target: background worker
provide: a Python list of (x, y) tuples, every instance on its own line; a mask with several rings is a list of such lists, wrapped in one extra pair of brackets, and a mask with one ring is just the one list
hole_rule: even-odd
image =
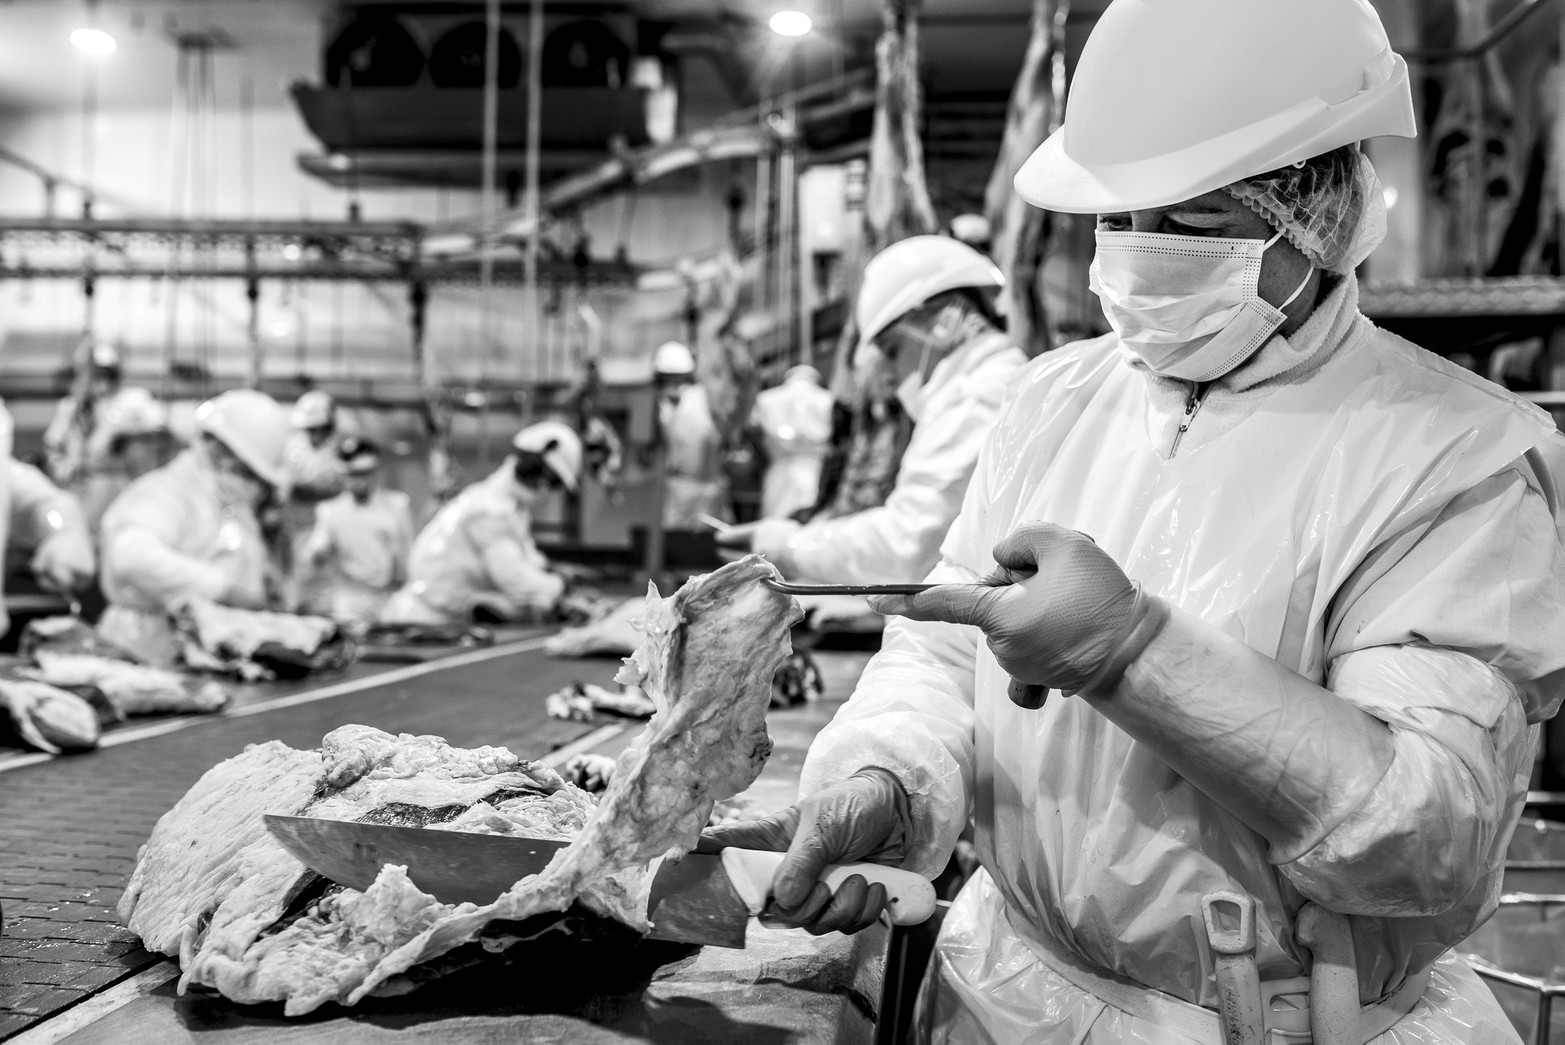
[(272, 571), (256, 514), (285, 483), (284, 447), (289, 435), (288, 416), (279, 404), (259, 391), (242, 389), (225, 392), (199, 406), (195, 414), (196, 442), (164, 466), (131, 483), (104, 515), (100, 537), (101, 583), (108, 605), (98, 625), (103, 637), (153, 663), (167, 666), (175, 661), (179, 647), (168, 615), (192, 597), (252, 610), (280, 608), (280, 583)]
[(97, 465), (83, 477), (81, 499), (90, 533), (96, 535), (106, 508), (131, 482), (167, 462), (173, 446), (166, 407), (144, 388), (126, 387), (97, 410), (98, 422), (88, 443), (88, 458)]
[(762, 484), (761, 513), (766, 518), (787, 518), (813, 507), (819, 490), (821, 470), (831, 436), (833, 396), (825, 387), (821, 374), (814, 366), (802, 365), (788, 369), (781, 383), (758, 394), (751, 416), (751, 425), (759, 431), (768, 462)]
[(995, 423), (1003, 397), (1027, 357), (1006, 338), (993, 311), (994, 296), (1005, 280), (993, 263), (964, 244), (943, 236), (918, 236), (893, 244), (869, 262), (855, 310), (861, 338), (853, 366), (869, 379), (889, 380), (915, 425), (890, 494), (883, 505), (835, 518), (817, 518), (802, 525), (789, 519), (766, 519), (720, 532), (717, 539), (733, 555), (754, 552), (767, 556), (788, 578), (833, 583), (902, 582), (923, 577), (937, 562), (939, 545), (961, 505), (983, 443)]
[[(1370, 5), (1357, 0), (1112, 0), (1081, 55), (1064, 126), (1020, 169), (1015, 187), (1034, 206), (1099, 216), (1092, 281), (1114, 333), (1047, 353), (1024, 370), (988, 445), (928, 593), (875, 601), (896, 620), (852, 697), (810, 749), (798, 807), (762, 826), (721, 833), (728, 844), (787, 843), (775, 888), (784, 919), (819, 931), (868, 925), (883, 903), (862, 886), (822, 903), (816, 878), (826, 862), (872, 857), (934, 873), (969, 824), (983, 863), (945, 917), (919, 1008), (922, 1040), (1042, 1045), (1283, 1040), (1510, 1045), (1520, 1040), (1486, 986), (1452, 949), (1496, 910), (1506, 849), (1522, 809), (1540, 723), (1558, 711), (1565, 672), (1565, 561), (1559, 492), (1565, 444), (1548, 413), (1372, 325), (1359, 311), (1355, 270), (1385, 237), (1386, 199), (1359, 140), (1416, 133), (1408, 71)], [(1254, 929), (1252, 948), (1228, 931), (1239, 917)], [(1304, 999), (1272, 1006), (1272, 991)]]
[(545, 420), (522, 429), (513, 439), (513, 450), (492, 475), (473, 484), (441, 509), (414, 541), (409, 559), (407, 583), (389, 600), (382, 618), (390, 623), (455, 623), (546, 620), (566, 591), (566, 582), (538, 549), (532, 535), (532, 509), (542, 498), (559, 491), (575, 494), (584, 454), (581, 439), (566, 423)]
[(369, 623), (378, 619), (387, 600), (406, 580), (408, 559), (414, 535), (409, 497), (403, 492), (382, 488), (380, 481), (382, 459), (378, 446), (370, 440), (346, 435), (337, 446), (344, 465), (346, 491), (316, 505), (314, 528), (304, 546), (303, 562), (319, 579), (306, 587), (316, 593), (313, 602), (304, 604), (302, 611), (325, 615), (344, 623)]
[(688, 347), (674, 340), (661, 345), (652, 356), (657, 399), (658, 435), (664, 457), (664, 501), (661, 521), (666, 530), (701, 530), (700, 517), (704, 515), (724, 520), (732, 518), (722, 469), (721, 434), (712, 414), (707, 389), (697, 380), (695, 358)]
[[(108, 441), (96, 435), (106, 413), (112, 411), (118, 398), (129, 390), (122, 387), (122, 361), (120, 351), (109, 342), (92, 345), (86, 379), (77, 383), (72, 394), (60, 400), (43, 437), (46, 473), (55, 484), (80, 495), (86, 482), (108, 463), (103, 456)], [(146, 395), (144, 390), (136, 389), (137, 394)]]
[(82, 505), (75, 496), (53, 484), (41, 470), (11, 457), (6, 464), (6, 477), (10, 494), (10, 521), (5, 543), (6, 574), (13, 575), (21, 569), (28, 569), (41, 588), (72, 598), (91, 587), (96, 573), (96, 557)]
[(290, 410), (291, 432), (285, 450), (285, 483), (276, 506), (275, 518), (262, 519), (279, 569), (287, 579), (287, 604), (294, 607), (319, 602), (319, 593), (311, 590), (312, 573), (304, 557), (304, 546), (315, 525), (315, 507), (323, 501), (337, 496), (344, 490), (345, 468), (337, 446), (339, 437), (338, 408), (335, 398), (323, 389), (310, 389), (302, 394)]

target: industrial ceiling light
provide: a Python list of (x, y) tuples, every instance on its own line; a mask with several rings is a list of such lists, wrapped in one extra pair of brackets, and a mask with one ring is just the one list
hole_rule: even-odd
[(799, 37), (808, 34), (812, 28), (812, 21), (808, 15), (803, 12), (795, 10), (782, 10), (774, 14), (769, 21), (769, 25), (772, 31), (780, 35), (790, 37)]
[(69, 39), (72, 45), (86, 54), (97, 56), (105, 56), (114, 53), (117, 48), (117, 40), (109, 33), (96, 27), (81, 27), (71, 32)]

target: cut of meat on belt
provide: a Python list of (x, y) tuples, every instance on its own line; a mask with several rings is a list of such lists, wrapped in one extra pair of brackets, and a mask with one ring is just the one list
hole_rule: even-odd
[[(646, 933), (648, 890), (660, 861), (692, 850), (716, 803), (741, 791), (757, 777), (772, 747), (765, 723), (773, 673), (789, 649), (788, 632), (800, 613), (794, 601), (758, 583), (776, 570), (754, 555), (691, 581), (667, 599), (649, 590), (644, 643), (621, 671), (621, 682), (642, 687), (658, 712), (617, 761), (608, 790), (597, 800), (550, 769), (497, 748), (458, 749), (436, 737), (394, 736), (366, 726), (344, 726), (325, 736), (320, 751), (297, 751), (277, 741), (259, 745), (212, 768), (158, 824), (143, 850), (120, 907), (120, 915), (150, 949), (180, 957), (180, 990), (205, 986), (241, 1003), (283, 1001), (286, 1015), (301, 1015), (331, 1001), (351, 1005), (370, 995), (403, 992), (438, 969), (441, 957), (474, 942), (485, 950), (503, 949), (516, 922), (575, 906)], [(287, 853), (263, 828), (265, 812), (571, 840), (542, 872), (524, 879), (489, 905), (445, 905), (419, 890), (400, 867), (388, 865), (364, 893), (326, 883)]]

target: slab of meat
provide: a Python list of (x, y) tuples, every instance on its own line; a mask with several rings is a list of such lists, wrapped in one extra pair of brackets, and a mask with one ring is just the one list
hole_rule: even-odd
[(64, 688), (97, 690), (119, 716), (175, 712), (216, 712), (230, 703), (231, 695), (222, 684), (214, 680), (201, 680), (182, 673), (90, 654), (57, 652), (45, 646), (34, 651), (35, 668), (18, 668), (17, 673)]
[(89, 704), (77, 695), (36, 680), (0, 678), (0, 708), (18, 738), (28, 745), (53, 754), (96, 747), (100, 738), (100, 726), (97, 714)]
[[(649, 596), (646, 641), (623, 675), (645, 689), (660, 709), (645, 731), (623, 754), (601, 803), (538, 764), (522, 762), (502, 748), (454, 749), (435, 738), (396, 737), (362, 726), (344, 727), (327, 736), (320, 754), (294, 752), (313, 788), (305, 795), (296, 768), (281, 774), (258, 803), (224, 783), (254, 774), (250, 753), (216, 768), (160, 823), (144, 852), (122, 914), (144, 938), (167, 946), (182, 924), (197, 927), (181, 954), (184, 985), (205, 984), (240, 1002), (282, 1000), (288, 1015), (303, 1014), (331, 1000), (351, 1005), (367, 995), (404, 990), (406, 971), (480, 937), (493, 922), (515, 923), (541, 913), (565, 911), (576, 903), (645, 932), (647, 892), (659, 859), (691, 850), (716, 801), (746, 787), (760, 771), (771, 745), (764, 726), (772, 675), (789, 648), (788, 630), (799, 614), (793, 600), (758, 583), (776, 571), (762, 559), (753, 556), (689, 583), (668, 600)], [(526, 878), (490, 905), (444, 905), (413, 885), (402, 868), (388, 865), (365, 892), (333, 887), (290, 921), (282, 914), (301, 893), (300, 868), (258, 827), (263, 811), (412, 824), (428, 813), (427, 826), (573, 839), (542, 873)], [(220, 878), (223, 888), (191, 888), (191, 874), (160, 871), (168, 861), (200, 863), (197, 883)], [(224, 821), (251, 851), (198, 838)], [(150, 902), (157, 915), (143, 922), (140, 907)], [(264, 879), (264, 887), (245, 889), (250, 875)], [(157, 882), (166, 873), (171, 891)]]
[(192, 668), (232, 674), (247, 680), (302, 677), (311, 671), (343, 667), (352, 661), (354, 653), (336, 623), (324, 617), (254, 611), (218, 605), (204, 599), (191, 599), (174, 617), (182, 638), (181, 658)]

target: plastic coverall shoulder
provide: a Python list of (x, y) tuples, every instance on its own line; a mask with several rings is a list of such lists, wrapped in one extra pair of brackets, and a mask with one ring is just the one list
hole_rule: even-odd
[(384, 615), (387, 620), (429, 623), (470, 620), (474, 607), (487, 606), (506, 616), (549, 609), (564, 592), (564, 579), (552, 572), (531, 536), (531, 514), (516, 487), (509, 464), (466, 489), (438, 512), (414, 541), (409, 558), (407, 584), (389, 601)]
[(363, 504), (346, 492), (316, 506), (315, 525), (306, 543), (305, 560), (326, 575), (315, 589), (319, 600), (315, 608), (340, 621), (376, 620), (386, 599), (406, 580), (408, 558), (414, 537), (409, 497), (400, 491), (375, 489)]
[(1038, 960), (1029, 935), (1089, 965), (1212, 1009), (1217, 999), (1199, 901), (1215, 889), (1238, 889), (1256, 898), (1259, 973), (1266, 981), (1302, 975), (1308, 967), (1292, 922), (1306, 898), (1351, 915), (1362, 999), (1370, 1003), (1440, 959), (1423, 1000), (1378, 1042), (1514, 1042), (1515, 1035), (1485, 987), (1461, 961), (1439, 956), (1485, 918), (1497, 902), (1504, 845), (1520, 811), (1539, 720), (1558, 699), (1565, 578), (1557, 527), (1528, 452), (1560, 450), (1548, 415), (1357, 318), (1343, 346), (1309, 377), (1269, 393), (1262, 410), (1189, 454), (1165, 459), (1147, 440), (1147, 379), (1127, 365), (1113, 336), (1050, 353), (1021, 374), (933, 577), (971, 581), (991, 570), (994, 541), (1028, 520), (1044, 519), (1087, 532), (1144, 586), (1387, 722), (1396, 741), (1392, 768), (1355, 814), (1292, 864), (1273, 866), (1264, 841), (1080, 700), (1053, 697), (1040, 712), (1019, 710), (1007, 697), (1007, 680), (975, 629), (895, 620), (853, 697), (811, 749), (801, 786), (807, 792), (868, 764), (893, 769), (909, 789), (916, 829), (910, 867), (934, 874), (970, 815), (983, 866), (946, 919), (925, 998), (926, 1035), (939, 1041), (1167, 1042), (1187, 1039), (1093, 998)]
[(1024, 353), (997, 333), (977, 338), (939, 362), (924, 385), (912, 434), (899, 468), (894, 488), (883, 505), (842, 517), (814, 521), (801, 528), (789, 541), (788, 548), (797, 578), (832, 583), (872, 583), (905, 581), (925, 575), (938, 561), (940, 544), (961, 506), (984, 442), (998, 419), (1007, 392), (1027, 360)]
[(39, 468), (9, 457), (6, 471), (10, 494), (9, 531), (5, 540), (7, 571), (23, 568), (46, 541), (57, 536), (88, 545), (81, 550), (88, 560), (92, 557), (86, 519), (80, 499), (57, 486)]
[(98, 628), (105, 638), (163, 664), (172, 662), (177, 646), (167, 613), (194, 595), (218, 601), (231, 585), (262, 593), (266, 586), (267, 552), (255, 514), (248, 506), (230, 503), (220, 491), (216, 476), (195, 448), (183, 450), (174, 460), (132, 482), (105, 512), (100, 533), (101, 586), (108, 604)]
[(790, 380), (758, 394), (750, 422), (762, 433), (769, 460), (762, 487), (762, 514), (766, 517), (785, 517), (814, 505), (817, 497), (821, 470), (831, 437), (833, 398), (831, 392), (810, 380)]

